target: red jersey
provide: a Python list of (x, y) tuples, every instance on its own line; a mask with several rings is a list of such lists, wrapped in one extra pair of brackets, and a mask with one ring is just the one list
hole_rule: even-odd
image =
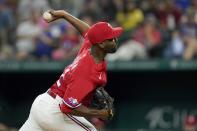
[(61, 111), (64, 113), (68, 113), (73, 109), (78, 107), (82, 104), (86, 106), (89, 106), (90, 102), (91, 102), (94, 90), (99, 86), (103, 86), (105, 85), (107, 81), (106, 70), (106, 62), (104, 61), (98, 64), (94, 61), (93, 57), (90, 52), (91, 44), (88, 39), (86, 34), (83, 36), (85, 40), (77, 56), (73, 62), (72, 64), (65, 68), (64, 72), (63, 73), (60, 77), (58, 81), (52, 85), (51, 90), (62, 98), (63, 98), (63, 102), (60, 106)]

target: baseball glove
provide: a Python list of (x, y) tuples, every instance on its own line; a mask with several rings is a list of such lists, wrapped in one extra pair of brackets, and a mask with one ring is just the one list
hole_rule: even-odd
[(109, 112), (109, 116), (108, 120), (111, 120), (113, 117), (114, 113), (114, 109), (113, 105), (114, 99), (105, 91), (103, 87), (98, 87), (95, 91), (93, 98), (92, 105), (92, 107), (99, 109), (107, 109)]

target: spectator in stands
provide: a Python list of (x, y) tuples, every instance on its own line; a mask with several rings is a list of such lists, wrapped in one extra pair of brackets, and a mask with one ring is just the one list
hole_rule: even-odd
[(17, 40), (16, 45), (17, 55), (17, 59), (25, 59), (29, 57), (27, 56), (31, 56), (31, 53), (34, 52), (35, 47), (35, 43), (38, 37), (41, 33), (42, 31), (38, 24), (38, 21), (40, 16), (38, 12), (34, 11), (32, 11), (32, 14), (31, 14), (29, 19), (21, 23), (20, 24), (17, 29)]
[(9, 41), (11, 38), (11, 36), (14, 36), (14, 32), (13, 31), (15, 23), (15, 22), (12, 11), (8, 8), (7, 3), (7, 1), (5, 0), (0, 0), (0, 59), (5, 59), (10, 58), (13, 52), (10, 44)]
[(8, 42), (12, 47), (15, 42), (15, 35), (16, 31), (15, 33), (16, 27), (16, 23), (17, 25), (18, 20), (16, 16), (17, 10), (16, 12), (17, 8), (17, 0), (7, 0), (6, 5), (8, 10), (10, 10), (11, 16), (11, 21), (12, 25), (8, 33)]
[(160, 23), (161, 27), (162, 28), (166, 28), (170, 30), (172, 30), (176, 28), (176, 24), (177, 26), (180, 22), (180, 20), (182, 13), (179, 8), (176, 7), (174, 1), (175, 0), (165, 0), (163, 1), (159, 1), (156, 12), (155, 11), (156, 16)]
[(128, 61), (134, 59), (143, 59), (149, 57), (158, 57), (156, 56), (160, 53), (156, 53), (159, 51), (161, 44), (161, 36), (160, 32), (157, 28), (156, 21), (155, 17), (153, 15), (147, 16), (142, 26), (138, 28), (134, 34), (133, 39), (121, 44), (120, 49), (119, 47), (116, 53), (112, 55), (108, 55), (107, 59), (110, 61), (121, 60)]
[[(16, 0), (12, 1), (4, 0), (0, 0), (0, 60), (5, 59), (13, 58), (15, 55), (13, 51), (13, 43), (17, 42), (16, 50), (17, 56), (24, 56), (28, 57), (28, 55), (31, 51), (27, 53), (27, 55), (21, 55), (25, 52), (19, 53), (19, 47), (21, 40), (24, 41), (24, 38), (18, 37), (16, 40), (15, 36), (19, 34), (19, 29), (22, 30), (20, 26), (29, 21), (29, 17), (33, 9), (39, 12), (49, 9), (51, 5), (56, 8), (67, 8), (73, 14), (80, 15), (82, 19), (84, 19), (91, 24), (98, 20), (107, 20), (114, 24), (119, 24), (123, 26), (126, 32), (120, 39), (121, 45), (119, 51), (123, 53), (125, 49), (133, 49), (132, 53), (128, 55), (133, 57), (124, 58), (118, 58), (126, 60), (137, 58), (143, 59), (150, 55), (157, 56), (152, 51), (152, 54), (150, 48), (155, 46), (148, 46), (149, 44), (145, 44), (137, 39), (131, 39), (130, 35), (130, 31), (133, 31), (134, 36), (139, 35), (140, 29), (144, 29), (144, 26), (139, 29), (140, 23), (144, 23), (144, 18), (150, 15), (155, 15), (158, 21), (157, 30), (160, 30), (160, 36), (162, 39), (162, 44), (157, 44), (163, 46), (164, 44), (168, 47), (165, 52), (165, 56), (172, 58), (179, 58), (183, 55), (183, 59), (189, 60), (195, 57), (197, 51), (195, 46), (196, 40), (196, 35), (192, 36), (192, 32), (196, 32), (197, 14), (197, 0), (165, 0), (161, 1), (155, 0), (105, 0), (67, 0), (67, 2), (64, 0), (60, 0), (56, 1), (52, 0)], [(43, 20), (39, 18), (38, 27), (34, 28), (33, 31), (37, 30), (39, 26), (39, 31), (44, 35), (43, 38), (49, 38), (50, 40), (50, 35), (46, 35), (47, 28), (47, 24), (42, 21)], [(49, 52), (54, 51), (54, 47), (49, 44), (50, 50), (45, 52), (47, 48), (38, 47), (45, 50), (41, 56), (46, 56), (50, 58), (51, 56)], [(19, 22), (19, 26), (17, 28), (17, 33), (15, 30), (15, 23)], [(162, 50), (155, 51), (160, 55)], [(17, 7), (13, 4), (18, 4), (18, 9), (14, 9)], [(195, 22), (191, 23), (193, 17)], [(39, 39), (39, 43), (44, 40)], [(55, 34), (56, 29), (52, 32)], [(50, 43), (49, 41), (44, 44), (46, 47), (46, 43)], [(6, 3), (9, 2), (9, 5)], [(182, 14), (186, 12), (186, 14)], [(57, 43), (55, 47), (58, 45)], [(38, 52), (42, 52), (41, 50)]]
[(177, 6), (180, 10), (184, 10), (184, 11), (190, 6), (191, 2), (191, 0), (175, 0), (176, 8)]
[(143, 45), (140, 43), (134, 40), (129, 40), (125, 42), (121, 44), (121, 45), (118, 49), (115, 54), (111, 54), (107, 55), (107, 58), (105, 58), (109, 61), (130, 61), (134, 59), (143, 59), (147, 58), (147, 53)]
[(162, 51), (160, 49), (162, 45), (161, 44), (161, 40), (162, 38), (160, 30), (157, 27), (157, 22), (154, 16), (153, 15), (149, 15), (145, 20), (142, 26), (138, 28), (133, 37), (133, 39), (141, 44), (144, 49), (145, 47), (145, 49), (147, 52), (150, 58), (151, 57), (157, 57), (161, 54), (158, 54)]
[(38, 12), (42, 12), (47, 10), (51, 8), (50, 7), (48, 0), (21, 0), (19, 1), (18, 10), (18, 14), (19, 20), (24, 20), (28, 19), (32, 12), (32, 10), (36, 10)]
[(165, 57), (168, 58), (182, 58), (184, 53), (185, 48), (184, 45), (183, 39), (182, 39), (179, 31), (177, 30), (176, 30), (172, 32), (172, 38), (169, 44), (164, 53)]
[(79, 17), (85, 16), (89, 16), (95, 21), (96, 21), (100, 20), (104, 18), (104, 15), (101, 14), (101, 12), (98, 7), (98, 2), (94, 0), (85, 0), (84, 4), (83, 5), (83, 10), (82, 8), (80, 15), (79, 13)]
[(158, 1), (156, 0), (152, 0), (146, 1), (148, 0), (142, 0), (140, 6), (141, 10), (142, 9), (145, 16), (150, 15), (150, 14), (155, 15), (156, 9), (158, 5), (157, 6)]
[(193, 115), (188, 115), (190, 116), (186, 116), (185, 120), (184, 118), (183, 127), (183, 131), (196, 131), (197, 127), (197, 120), (195, 116)]
[(139, 24), (143, 22), (144, 16), (142, 10), (141, 11), (138, 7), (137, 9), (136, 3), (132, 0), (125, 0), (125, 3), (122, 5), (125, 7), (121, 7), (117, 8), (119, 9), (117, 13), (116, 18), (117, 22), (123, 27), (125, 31), (129, 31), (135, 29)]
[(92, 17), (88, 15), (83, 15), (82, 17), (81, 15), (81, 20), (82, 20), (88, 24), (91, 25), (95, 24), (94, 23), (94, 21)]
[(51, 58), (51, 54), (53, 50), (54, 44), (54, 40), (49, 28), (49, 27), (47, 28), (42, 32), (40, 36), (38, 36), (38, 40), (36, 42), (34, 54), (38, 59), (47, 60)]
[(101, 11), (104, 16), (105, 17), (103, 17), (105, 21), (108, 21), (113, 22), (115, 20), (115, 16), (117, 12), (117, 10), (114, 0), (99, 0), (99, 4), (101, 8)]
[(196, 24), (197, 22), (197, 0), (192, 0), (191, 4), (192, 5), (185, 10), (188, 12), (189, 12), (189, 11), (194, 13), (194, 17)]
[(55, 9), (65, 9), (69, 12), (72, 12), (70, 13), (76, 16), (79, 16), (80, 12), (81, 13), (84, 6), (82, 6), (86, 0), (66, 0), (66, 3), (65, 0), (50, 0), (51, 6)]
[(184, 55), (184, 59), (186, 60), (190, 60), (196, 56), (197, 54), (197, 38), (196, 40), (197, 34), (197, 23), (195, 21), (195, 12), (192, 10), (188, 10), (184, 16), (183, 16), (184, 18), (180, 27), (181, 34), (181, 38), (182, 37), (185, 44), (186, 49), (185, 50)]
[(63, 46), (61, 46), (61, 40), (66, 31), (66, 29), (68, 25), (64, 22), (59, 21), (55, 21), (43, 31), (43, 35), (39, 36), (39, 38), (36, 44), (35, 54), (40, 60), (40, 58), (44, 60), (48, 59), (59, 60), (63, 60), (65, 56), (65, 52), (63, 52)]
[(77, 55), (77, 52), (80, 46), (79, 41), (79, 36), (75, 29), (74, 31), (72, 27), (68, 25), (66, 28), (67, 29), (62, 29), (66, 27), (61, 27), (62, 30), (66, 30), (64, 31), (63, 31), (60, 38), (60, 42), (59, 47), (55, 50), (54, 50), (52, 54), (52, 58), (55, 60), (68, 60), (72, 58)]

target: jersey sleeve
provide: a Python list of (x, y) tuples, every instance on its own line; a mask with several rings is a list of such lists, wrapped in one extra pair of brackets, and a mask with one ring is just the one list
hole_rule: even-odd
[(83, 76), (82, 78), (74, 79), (74, 81), (70, 84), (69, 85), (65, 93), (63, 98), (63, 102), (60, 106), (61, 111), (66, 114), (70, 112), (74, 109), (80, 106), (82, 101), (88, 94), (94, 90), (94, 85), (89, 79), (85, 79)]

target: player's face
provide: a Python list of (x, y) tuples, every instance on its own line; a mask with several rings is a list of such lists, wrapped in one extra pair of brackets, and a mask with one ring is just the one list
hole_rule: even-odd
[(110, 39), (106, 40), (102, 43), (105, 51), (107, 53), (112, 53), (116, 52), (117, 48), (117, 38), (112, 38), (114, 39)]

